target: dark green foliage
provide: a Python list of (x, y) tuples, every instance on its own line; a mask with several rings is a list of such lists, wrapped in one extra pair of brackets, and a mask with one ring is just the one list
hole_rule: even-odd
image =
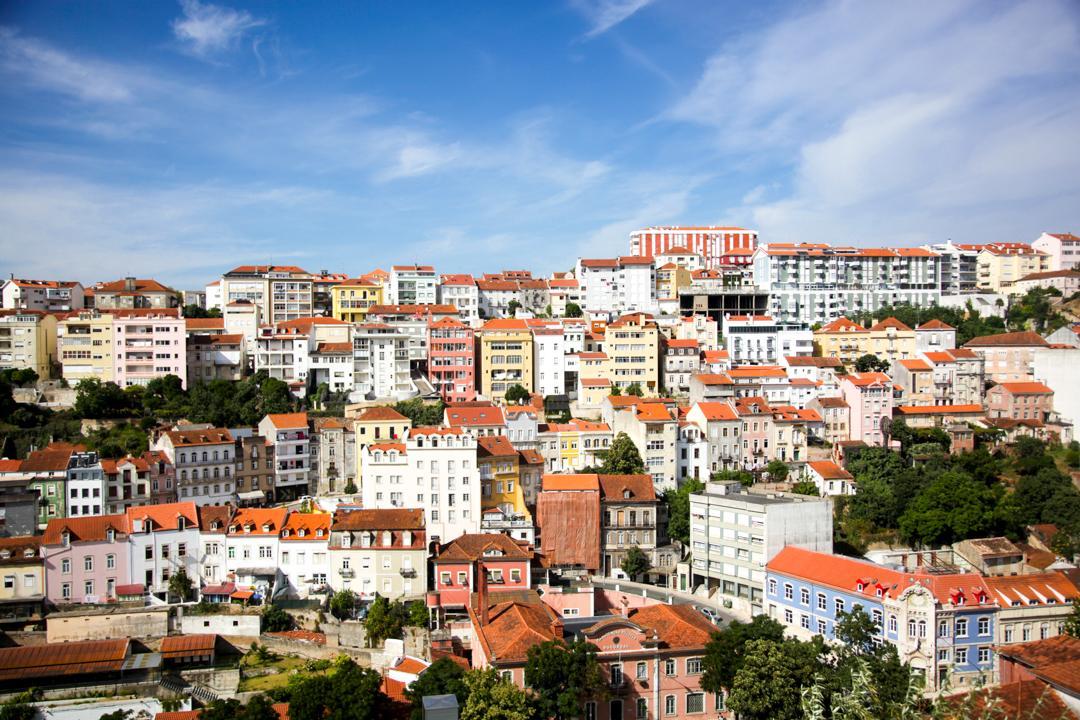
[(622, 389), (616, 385), (612, 385), (609, 391), (609, 395), (617, 397), (622, 395)]
[(406, 689), (405, 694), (412, 704), (411, 716), (412, 720), (424, 720), (422, 700), (424, 696), (431, 695), (454, 694), (458, 700), (459, 707), (463, 708), (468, 698), (468, 691), (464, 682), (465, 670), (457, 663), (445, 657), (436, 661), (415, 681)]
[(531, 398), (530, 394), (526, 388), (519, 384), (514, 384), (509, 387), (505, 394), (505, 399), (508, 404), (518, 404), (526, 402)]
[(391, 603), (384, 597), (377, 594), (375, 599), (369, 608), (366, 616), (363, 620), (369, 647), (376, 647), (382, 645), (386, 639), (401, 638), (408, 618), (408, 613), (404, 605), (399, 602)]
[(331, 615), (340, 620), (350, 619), (357, 603), (357, 598), (355, 593), (348, 589), (343, 589), (334, 593), (330, 600), (329, 607)]
[(1030, 329), (1041, 334), (1051, 333), (1067, 324), (1066, 318), (1053, 309), (1053, 302), (1061, 297), (1061, 292), (1055, 288), (1032, 288), (1023, 296), (1014, 300), (1007, 311), (1006, 320), (1010, 329), (1019, 330)]
[(406, 616), (405, 625), (415, 627), (427, 627), (430, 617), (426, 604), (422, 601), (413, 601), (406, 606)]
[(583, 312), (581, 307), (577, 304), (571, 302), (566, 304), (564, 317), (569, 318), (579, 318), (583, 316)]
[(335, 667), (329, 674), (310, 676), (290, 686), (283, 699), (289, 703), (289, 720), (379, 720), (390, 716), (391, 707), (388, 699), (381, 691), (381, 675), (376, 671), (360, 667), (350, 659), (334, 663)]
[(295, 623), (293, 617), (281, 608), (272, 604), (267, 604), (263, 609), (261, 616), (261, 624), (262, 632), (282, 632), (294, 629)]
[(222, 315), (220, 308), (216, 308), (206, 309), (201, 306), (192, 304), (183, 305), (182, 315), (186, 318), (220, 318)]
[(37, 372), (29, 368), (6, 368), (0, 372), (0, 377), (14, 387), (27, 387), (35, 385), (40, 378)]
[(701, 682), (702, 688), (713, 693), (731, 689), (737, 674), (743, 666), (747, 646), (751, 641), (764, 640), (778, 643), (783, 640), (784, 631), (780, 624), (764, 615), (756, 615), (749, 624), (735, 621), (715, 635), (706, 645)]
[(256, 695), (245, 706), (235, 699), (215, 700), (202, 709), (199, 716), (201, 720), (277, 720), (278, 716), (272, 705), (271, 700), (264, 695)]
[(185, 568), (181, 567), (176, 573), (169, 578), (168, 589), (170, 595), (184, 602), (190, 600), (194, 594), (193, 584), (187, 573)]
[(1064, 632), (1069, 636), (1080, 639), (1080, 601), (1074, 600), (1072, 604), (1072, 611), (1065, 621)]
[(525, 682), (535, 695), (534, 699), (541, 718), (569, 718), (578, 716), (586, 699), (602, 700), (606, 694), (606, 683), (596, 656), (597, 648), (590, 643), (582, 641), (563, 642), (559, 641), (548, 641), (534, 645), (528, 649), (525, 670)]
[(964, 539), (994, 533), (998, 526), (997, 509), (1004, 495), (1004, 489), (1000, 486), (988, 487), (979, 483), (964, 473), (950, 470), (941, 474), (930, 482), (919, 494), (899, 519), (899, 527), (902, 537), (907, 541), (923, 546), (934, 547)]
[(814, 683), (815, 676), (822, 668), (821, 655), (824, 647), (819, 638), (814, 638), (820, 642), (752, 640), (745, 645), (742, 665), (733, 682), (728, 699), (728, 705), (743, 720), (802, 720), (801, 691)]
[(630, 384), (626, 389), (626, 393), (628, 396), (643, 397), (644, 393), (642, 388), (640, 384), (635, 382)]
[(866, 320), (881, 320), (892, 316), (912, 328), (935, 318), (957, 329), (957, 344), (961, 346), (975, 337), (1005, 332), (1007, 328), (1003, 320), (993, 316), (984, 317), (969, 304), (966, 308), (959, 308), (936, 305), (928, 307), (916, 307), (905, 303), (880, 308), (871, 318), (859, 318)]
[(720, 482), (724, 483), (731, 482), (740, 482), (744, 487), (749, 487), (753, 485), (755, 481), (755, 477), (753, 473), (743, 470), (723, 470), (712, 473), (711, 482)]
[(816, 484), (811, 481), (805, 480), (794, 484), (791, 489), (793, 493), (811, 496), (818, 496), (819, 492)]
[(865, 372), (889, 372), (890, 368), (888, 362), (882, 360), (873, 354), (865, 354), (856, 359), (855, 366), (855, 370), (860, 373)]
[(421, 398), (415, 398), (399, 402), (392, 406), (394, 410), (410, 419), (414, 427), (441, 425), (444, 412), (444, 405), (441, 400), (434, 403), (425, 403)]
[(766, 471), (771, 482), (783, 482), (787, 479), (789, 472), (789, 467), (783, 460), (775, 459), (769, 462), (766, 466)]
[(635, 545), (629, 548), (620, 565), (621, 570), (633, 581), (638, 578), (649, 570), (651, 566), (648, 557), (640, 548)]
[(705, 486), (701, 481), (691, 478), (686, 478), (678, 488), (666, 490), (661, 498), (667, 507), (668, 523), (668, 536), (672, 539), (680, 542), (684, 545), (689, 545), (689, 507), (689, 495), (701, 492)]
[(603, 463), (599, 472), (603, 474), (641, 474), (645, 472), (644, 464), (637, 448), (626, 433), (620, 432), (607, 450), (603, 452)]

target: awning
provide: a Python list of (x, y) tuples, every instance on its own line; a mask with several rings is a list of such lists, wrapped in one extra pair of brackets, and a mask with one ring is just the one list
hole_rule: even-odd
[(203, 588), (200, 592), (204, 595), (230, 595), (235, 591), (236, 587), (234, 583), (226, 583), (219, 585), (209, 585)]
[(237, 494), (238, 500), (261, 500), (265, 499), (265, 493), (259, 489), (254, 491), (242, 492)]
[(238, 590), (233, 592), (230, 596), (232, 599), (245, 600), (251, 599), (255, 595), (254, 591), (248, 590)]
[(125, 584), (116, 586), (115, 590), (116, 596), (130, 596), (143, 595), (145, 592), (145, 587), (141, 584)]

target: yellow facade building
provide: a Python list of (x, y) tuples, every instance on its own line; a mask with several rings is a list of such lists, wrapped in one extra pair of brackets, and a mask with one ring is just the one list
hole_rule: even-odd
[(527, 507), (520, 475), (520, 455), (505, 435), (481, 436), (477, 441), (477, 461), (482, 490), (481, 501), (482, 510), (496, 508), (508, 515), (531, 517)]
[(48, 379), (52, 374), (54, 362), (58, 362), (57, 351), (57, 317), (40, 310), (0, 310), (0, 369), (29, 369), (35, 371), (41, 379)]
[(369, 279), (349, 279), (331, 288), (332, 310), (332, 316), (345, 322), (354, 323), (364, 322), (370, 307), (383, 304), (384, 291), (383, 286)]
[(532, 333), (526, 321), (521, 319), (491, 319), (484, 324), (477, 335), (480, 349), (479, 385), (480, 393), (487, 399), (502, 398), (508, 388), (516, 384), (522, 386), (531, 394), (534, 390), (533, 368), (534, 364), (534, 345)]
[(888, 363), (916, 356), (916, 335), (914, 330), (895, 318), (886, 318), (867, 329), (843, 316), (833, 321), (814, 332), (815, 354), (822, 357), (836, 357), (846, 365), (851, 365), (863, 355), (871, 354)]
[(631, 385), (638, 384), (646, 396), (656, 396), (660, 389), (660, 335), (657, 325), (649, 315), (637, 313), (624, 316), (606, 326), (603, 343), (603, 351), (608, 359), (609, 379), (613, 385), (624, 390)]
[(361, 467), (365, 447), (374, 443), (397, 442), (404, 443), (408, 437), (412, 424), (410, 419), (385, 405), (360, 409), (352, 420), (356, 450), (356, 478), (361, 477)]
[(976, 273), (976, 284), (979, 290), (996, 293), (1008, 292), (1013, 284), (1027, 275), (1049, 270), (1050, 256), (1035, 250), (1029, 245), (1022, 243), (994, 243), (983, 246), (977, 256)]
[(62, 367), (62, 378), (73, 383), (86, 379), (94, 378), (104, 382), (114, 381), (113, 315), (85, 309), (59, 322), (57, 329), (57, 349)]

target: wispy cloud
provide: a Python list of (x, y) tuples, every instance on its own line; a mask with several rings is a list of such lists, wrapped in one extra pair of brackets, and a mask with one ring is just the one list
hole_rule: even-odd
[(1077, 7), (1064, 0), (1001, 6), (965, 0), (921, 5), (869, 2), (834, 2), (779, 21), (756, 36), (743, 38), (708, 60), (697, 86), (670, 111), (668, 118), (709, 128), (717, 156), (732, 161), (747, 158), (790, 178), (787, 192), (746, 193), (749, 217), (772, 240), (823, 240), (867, 244), (951, 238), (1024, 239), (1055, 223), (1074, 221), (1080, 179), (1075, 172), (1080, 149), (1069, 137), (1080, 137), (1080, 40)]
[(653, 2), (655, 0), (577, 0), (574, 4), (590, 23), (591, 26), (584, 37), (592, 38), (603, 34), (626, 20)]
[(27, 85), (43, 88), (84, 101), (116, 103), (130, 100), (134, 94), (124, 72), (107, 63), (79, 60), (35, 39), (22, 36), (14, 29), (0, 26), (0, 66), (4, 73)]
[(267, 24), (265, 20), (257, 18), (246, 11), (240, 11), (212, 4), (204, 4), (196, 0), (181, 0), (182, 16), (175, 19), (172, 24), (174, 36), (184, 47), (186, 51), (200, 58), (209, 58), (236, 46), (240, 39), (251, 30)]

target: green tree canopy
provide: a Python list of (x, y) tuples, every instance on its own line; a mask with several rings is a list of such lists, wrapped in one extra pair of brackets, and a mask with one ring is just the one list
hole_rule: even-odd
[(512, 384), (507, 390), (505, 394), (506, 402), (511, 405), (523, 403), (529, 401), (531, 396), (528, 390), (520, 384)]
[(565, 309), (564, 317), (569, 318), (579, 318), (583, 317), (583, 310), (577, 303), (567, 302)]
[(626, 389), (626, 393), (628, 396), (643, 397), (644, 393), (642, 388), (640, 384), (636, 382), (629, 385)]
[(352, 615), (357, 603), (357, 598), (355, 593), (349, 589), (343, 589), (335, 592), (330, 599), (329, 608), (332, 615), (339, 620), (349, 619)]
[(777, 641), (759, 639), (746, 642), (741, 668), (735, 676), (728, 698), (728, 704), (741, 720), (802, 720), (803, 716), (800, 699), (803, 689), (812, 686), (821, 664), (819, 657), (821, 645), (793, 640)]
[(542, 718), (569, 718), (578, 717), (586, 699), (602, 699), (606, 693), (606, 684), (596, 655), (597, 647), (584, 641), (574, 641), (567, 643), (559, 641), (549, 641), (533, 645), (528, 649), (525, 671), (525, 683), (534, 693), (533, 701)]
[(392, 406), (394, 410), (410, 419), (414, 427), (441, 425), (445, 407), (441, 400), (430, 404), (417, 397), (412, 399), (399, 402)]
[(689, 537), (690, 525), (689, 521), (690, 503), (690, 495), (701, 492), (705, 486), (701, 481), (691, 478), (687, 478), (676, 488), (669, 489), (664, 492), (661, 498), (667, 507), (669, 537), (680, 542), (685, 546), (689, 544)]
[(890, 368), (888, 362), (884, 361), (873, 354), (865, 354), (856, 359), (855, 366), (855, 370), (860, 373), (865, 372), (889, 372)]
[(706, 646), (703, 661), (703, 674), (701, 680), (701, 688), (714, 693), (732, 689), (736, 676), (743, 666), (747, 645), (753, 641), (764, 640), (776, 643), (782, 641), (784, 633), (783, 626), (764, 615), (756, 615), (749, 624), (735, 621), (713, 636)]
[(287, 693), (290, 720), (380, 720), (390, 715), (391, 707), (388, 699), (381, 691), (381, 676), (377, 671), (360, 667), (350, 659), (336, 661), (331, 673), (309, 676), (291, 686)]
[(191, 600), (194, 594), (193, 582), (187, 573), (185, 567), (180, 567), (177, 572), (169, 578), (168, 589), (169, 594), (184, 602)]
[(503, 679), (497, 670), (493, 668), (471, 670), (464, 675), (464, 682), (467, 693), (467, 699), (461, 707), (460, 720), (540, 720), (533, 698), (510, 681)]
[(651, 566), (647, 554), (635, 545), (629, 548), (620, 565), (621, 570), (632, 580), (636, 579), (647, 572)]
[(422, 674), (406, 688), (405, 693), (411, 704), (411, 720), (424, 720), (423, 697), (433, 695), (454, 694), (458, 700), (459, 708), (464, 708), (469, 696), (468, 688), (464, 681), (466, 672), (459, 664), (446, 657), (437, 660)]
[(819, 490), (814, 482), (808, 480), (804, 480), (794, 484), (791, 489), (791, 492), (798, 494), (810, 496), (819, 496)]
[(641, 474), (645, 472), (645, 467), (637, 447), (626, 433), (620, 432), (615, 438), (610, 446), (603, 454), (603, 461), (600, 472), (604, 474)]
[(293, 617), (283, 609), (278, 606), (269, 603), (265, 605), (261, 614), (261, 624), (263, 632), (281, 632), (292, 630), (295, 626), (295, 622)]
[(779, 459), (773, 459), (765, 466), (771, 482), (783, 482), (787, 479), (789, 472), (789, 466), (783, 461)]

